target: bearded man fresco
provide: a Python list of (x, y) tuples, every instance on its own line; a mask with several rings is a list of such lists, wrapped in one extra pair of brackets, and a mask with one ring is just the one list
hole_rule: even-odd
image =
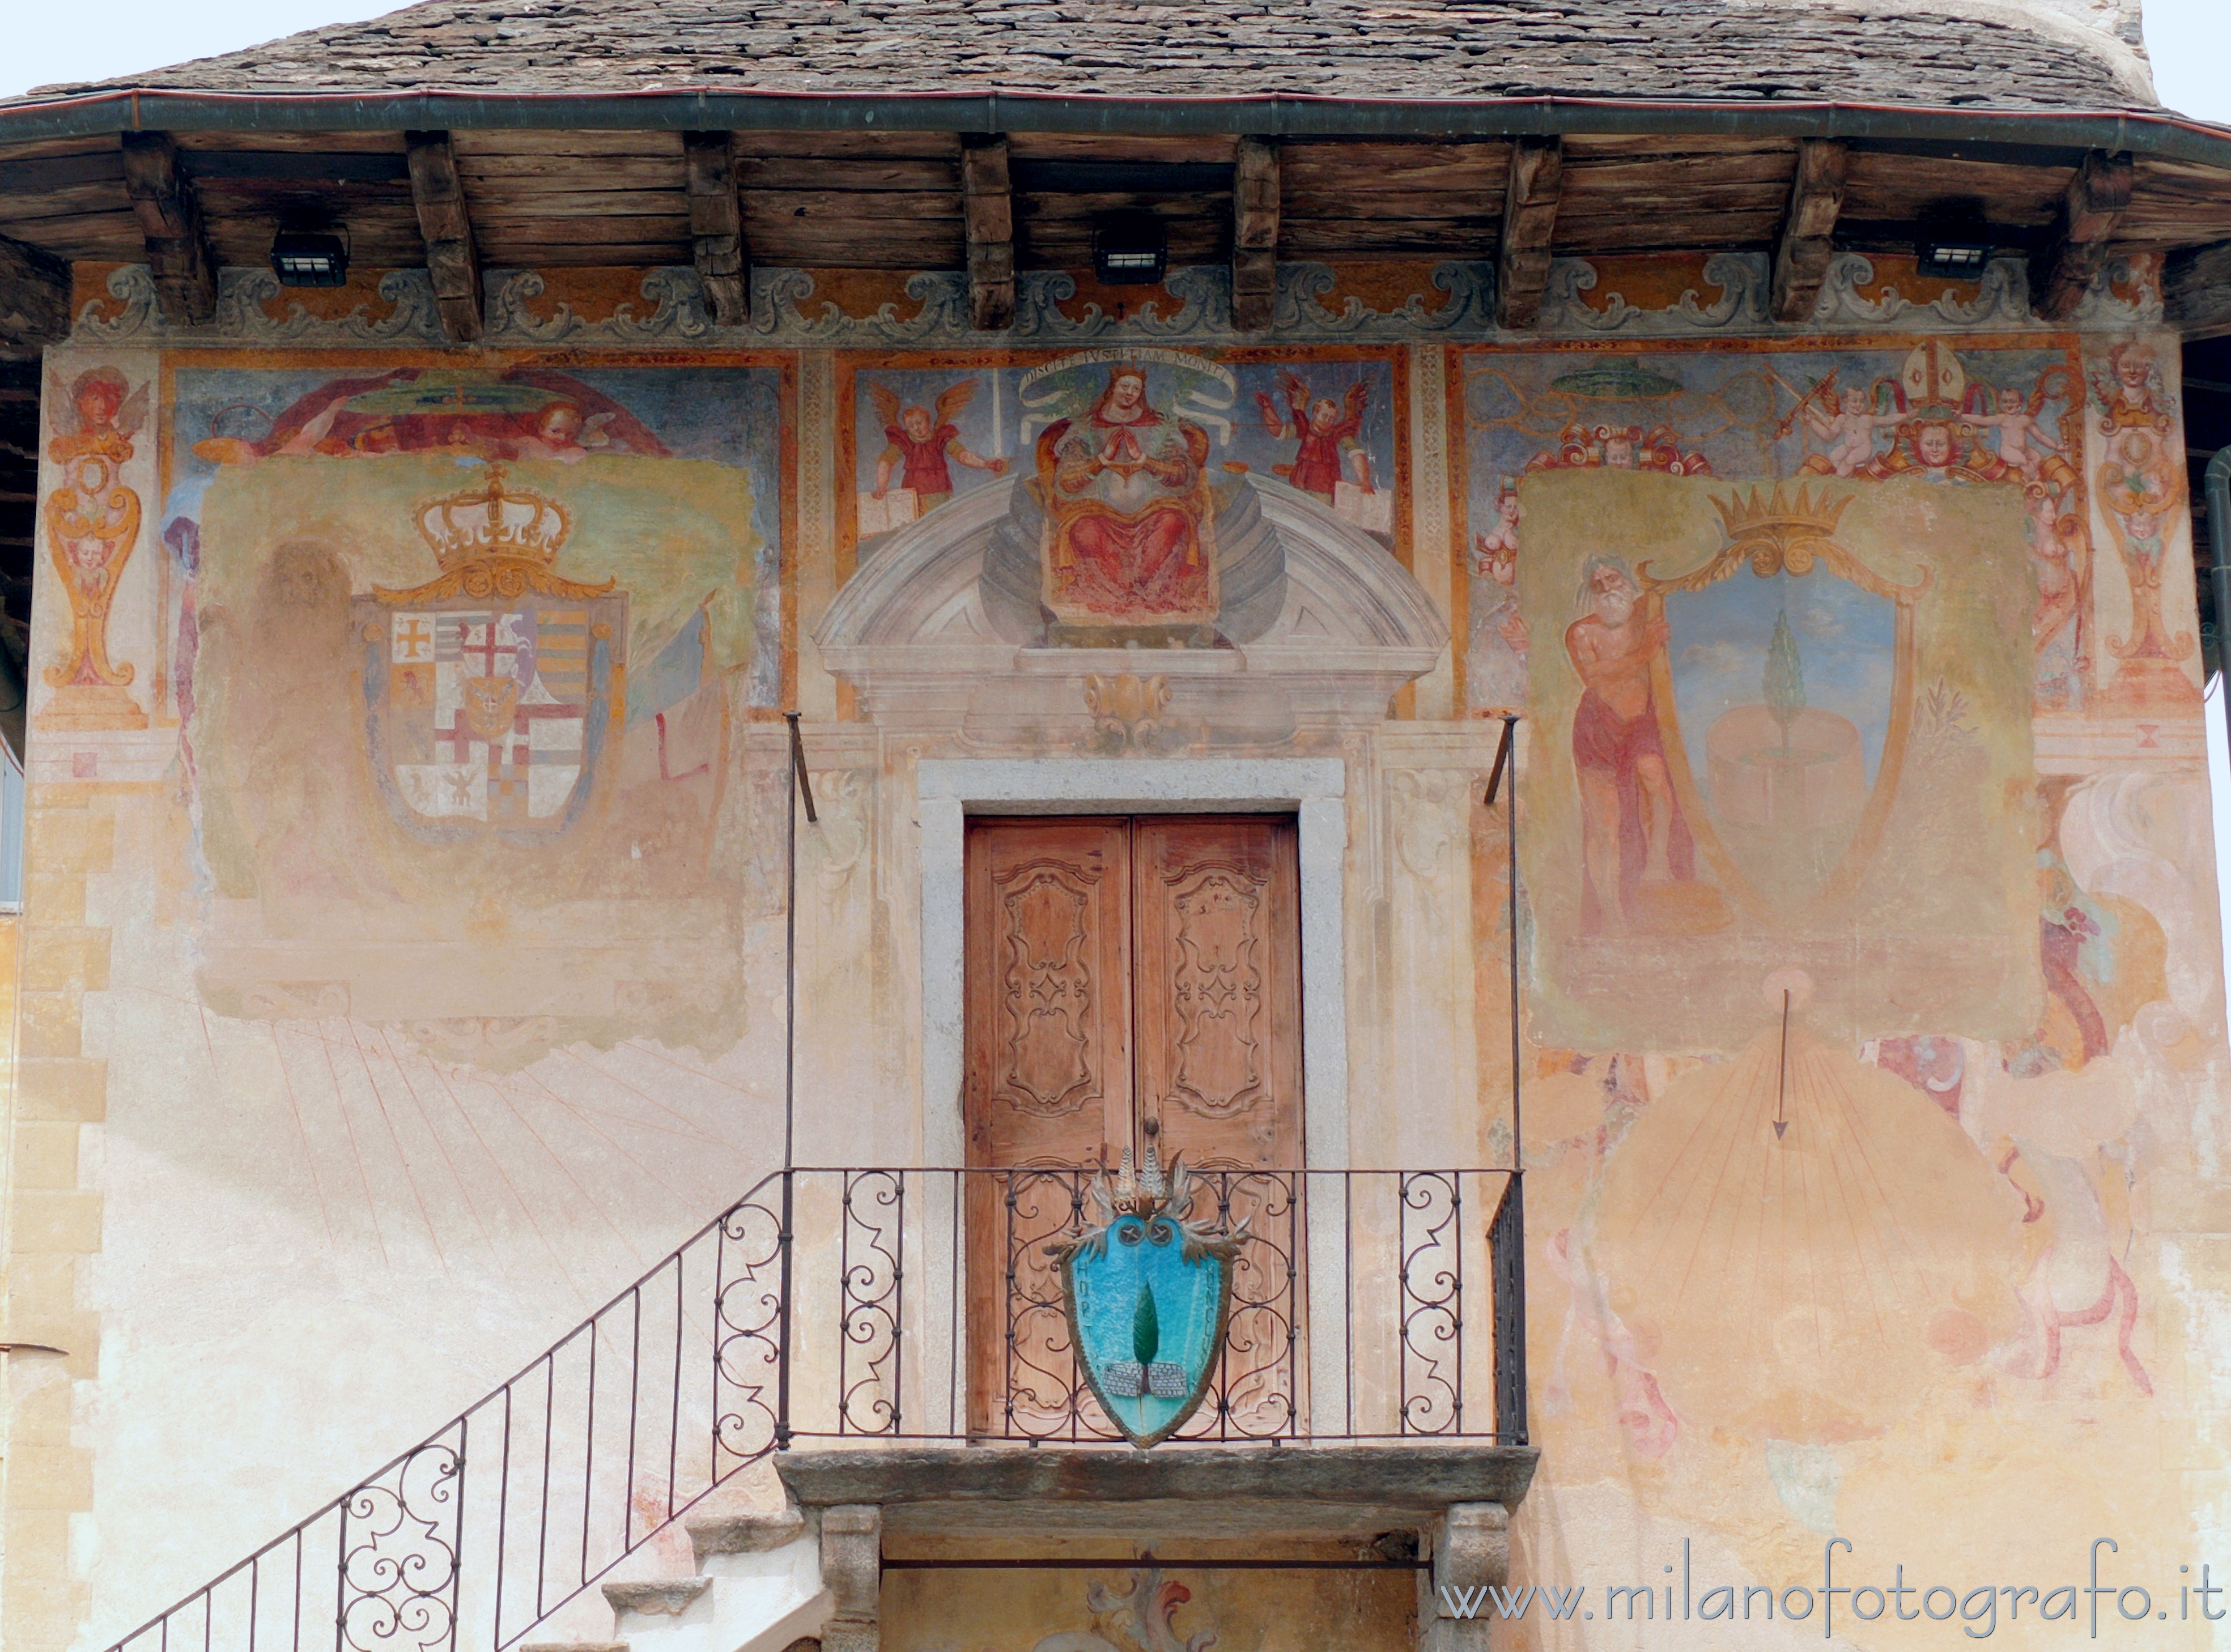
[(1664, 620), (1645, 618), (1637, 579), (1623, 559), (1602, 555), (1589, 558), (1582, 568), (1579, 616), (1564, 633), (1567, 652), (1585, 687), (1573, 716), (1572, 748), (1581, 794), (1583, 842), (1583, 927), (1591, 932), (1620, 932), (1641, 926), (1645, 887), (1693, 881), (1694, 840), (1672, 791), (1651, 678), (1651, 661), (1669, 635)]

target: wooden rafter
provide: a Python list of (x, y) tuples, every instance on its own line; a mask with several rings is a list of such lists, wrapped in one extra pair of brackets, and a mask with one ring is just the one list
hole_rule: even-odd
[(750, 320), (750, 261), (744, 229), (731, 134), (724, 131), (695, 131), (684, 133), (684, 155), (694, 261), (715, 319), (722, 326), (741, 326)]
[(0, 355), (32, 352), (66, 335), (70, 320), (71, 275), (68, 263), (36, 248), (0, 237)]
[(2047, 319), (2064, 320), (2071, 317), (2107, 261), (2111, 236), (2132, 199), (2135, 169), (2131, 157), (2095, 151), (2089, 153), (2071, 179), (2062, 202), (2052, 242), (2033, 265), (2031, 282), (2034, 308)]
[(1788, 204), (1774, 255), (1770, 304), (1773, 319), (1782, 323), (1801, 323), (1811, 319), (1833, 251), (1833, 229), (1843, 204), (1848, 158), (1846, 144), (1833, 139), (1807, 139), (1799, 141)]
[(2167, 260), (2163, 277), (2163, 297), (2167, 320), (2189, 340), (2231, 335), (2231, 240), (2175, 253)]
[(1013, 324), (1016, 298), (1013, 211), (1008, 143), (1004, 134), (965, 134), (962, 139), (961, 164), (962, 200), (973, 326), (980, 331), (1005, 331)]
[(483, 335), (483, 310), (479, 262), (470, 217), (449, 134), (443, 131), (412, 131), (405, 133), (411, 192), (436, 301), (446, 335), (452, 343), (475, 343)]
[(177, 148), (168, 132), (132, 132), (121, 135), (122, 165), (126, 189), (145, 244), (163, 314), (173, 325), (200, 325), (214, 318), (217, 295), (216, 263), (206, 237), (200, 206), (192, 184), (180, 167)]
[(1277, 257), (1281, 200), (1280, 156), (1275, 140), (1258, 137), (1243, 137), (1237, 146), (1233, 184), (1232, 302), (1234, 326), (1242, 332), (1261, 332), (1271, 326), (1275, 309)]
[(1560, 136), (1522, 136), (1513, 140), (1498, 253), (1496, 302), (1497, 325), (1509, 329), (1528, 329), (1536, 324), (1547, 286), (1563, 180), (1563, 154)]

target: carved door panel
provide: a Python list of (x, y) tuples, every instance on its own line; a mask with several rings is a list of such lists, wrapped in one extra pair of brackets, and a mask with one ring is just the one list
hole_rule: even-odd
[(1291, 1169), (1301, 1165), (1301, 1140), (1297, 864), (1294, 823), (1277, 817), (1142, 817), (1134, 824), (1133, 863), (1138, 1083), (1141, 1116), (1159, 1119), (1162, 1153), (1180, 1152), (1197, 1170)]
[(1126, 820), (972, 820), (965, 856), (967, 1045), (966, 1118), (971, 1165), (1077, 1165), (1095, 1162), (1103, 1143), (1128, 1139), (1133, 1100), (1129, 831)]
[[(1133, 1112), (1129, 827), (1126, 820), (972, 820), (965, 854), (966, 1055), (964, 1111), (969, 1166), (1072, 1168), (1099, 1162), (1104, 1144), (1128, 1139)], [(1027, 1174), (967, 1177), (971, 1430), (1006, 1434), (1012, 1423), (1031, 1433), (1047, 1432), (1072, 1412), (1076, 1382), (1060, 1276), (1044, 1248), (1073, 1218), (1073, 1178), (1035, 1178)]]
[[(1159, 1124), (1158, 1145), (1204, 1173), (1197, 1199), (1217, 1198), (1216, 1225), (1248, 1233), (1234, 1257), (1223, 1368), (1212, 1390), (1222, 1431), (1264, 1437), (1285, 1431), (1297, 1405), (1301, 1279), (1292, 1178), (1303, 1163), (1297, 839), (1290, 818), (1215, 816), (1137, 819), (1132, 833), (1138, 1113)], [(1209, 1422), (1205, 1410), (1184, 1431), (1195, 1432)]]
[(1152, 1130), (1160, 1152), (1202, 1171), (1200, 1217), (1251, 1224), (1237, 1262), (1219, 1410), (1196, 1422), (1229, 1416), (1243, 1433), (1277, 1433), (1294, 1406), (1298, 1280), (1291, 1177), (1303, 1163), (1297, 840), (1290, 818), (1148, 816), (1128, 819), (971, 821), (966, 856), (966, 1121), (969, 1166), (1006, 1172), (967, 1178), (970, 1429), (979, 1434), (1051, 1436), (1111, 1432), (1075, 1368), (1061, 1277), (1045, 1248), (1085, 1211), (1077, 1171), (1143, 1153)]

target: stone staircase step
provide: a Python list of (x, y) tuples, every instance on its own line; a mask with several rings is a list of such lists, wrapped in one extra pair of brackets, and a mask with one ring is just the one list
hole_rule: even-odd
[(766, 1553), (781, 1548), (803, 1535), (805, 1525), (804, 1514), (794, 1506), (778, 1511), (753, 1511), (687, 1520), (684, 1525), (701, 1568), (708, 1555)]
[(602, 1586), (604, 1595), (616, 1612), (634, 1611), (652, 1615), (678, 1616), (711, 1588), (712, 1578), (701, 1577), (607, 1583)]

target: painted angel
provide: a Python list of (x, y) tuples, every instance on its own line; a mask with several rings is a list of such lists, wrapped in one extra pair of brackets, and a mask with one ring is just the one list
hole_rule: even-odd
[(1349, 388), (1339, 404), (1328, 397), (1313, 396), (1308, 384), (1290, 371), (1281, 370), (1278, 381), (1287, 405), (1284, 412), (1268, 391), (1256, 394), (1264, 430), (1275, 439), (1297, 441), (1298, 449), (1291, 464), (1273, 466), (1273, 473), (1286, 478), (1295, 487), (1332, 503), (1338, 483), (1347, 480), (1368, 492), (1374, 488), (1369, 458), (1361, 443), (1362, 416), (1370, 389), (1361, 379)]
[(2079, 709), (2090, 668), (2084, 615), (2089, 549), (2079, 516), (2061, 513), (2054, 501), (2040, 492), (2030, 498), (2031, 546), (2036, 590), (2033, 629), (2034, 653), (2034, 694), (2040, 706), (2057, 710)]
[(55, 410), (55, 436), (83, 442), (104, 439), (121, 442), (126, 456), (130, 454), (132, 439), (146, 423), (151, 388), (146, 383), (133, 391), (124, 373), (113, 366), (88, 369), (66, 385), (59, 374), (50, 373), (48, 402)]
[(512, 442), (510, 456), (520, 459), (546, 459), (566, 463), (578, 463), (595, 452), (614, 450), (611, 434), (608, 428), (618, 416), (615, 410), (585, 413), (582, 407), (572, 401), (559, 400), (548, 403), (534, 416), (531, 428)]
[(978, 383), (973, 377), (956, 382), (938, 395), (932, 408), (902, 405), (899, 394), (884, 384), (870, 381), (869, 392), (888, 444), (877, 461), (875, 499), (886, 497), (896, 474), (899, 486), (915, 494), (917, 513), (923, 514), (948, 500), (955, 490), (951, 465), (1004, 475), (1009, 466), (1005, 458), (982, 458), (966, 447), (954, 422), (973, 397)]
[(1995, 429), (1998, 433), (1998, 457), (2004, 465), (2020, 474), (2026, 484), (2042, 487), (2050, 482), (2056, 495), (2075, 479), (2062, 444), (2049, 433), (2042, 415), (2050, 397), (2043, 379), (2027, 397), (2017, 387), (2001, 388), (1994, 397), (1988, 385), (1971, 383), (1962, 417), (1970, 426)]
[(1836, 392), (1833, 412), (1825, 405), (1827, 380), (1799, 404), (1797, 414), (1811, 436), (1826, 448), (1825, 453), (1807, 456), (1801, 468), (1809, 474), (1850, 477), (1875, 459), (1879, 430), (1897, 426), (1905, 416), (1902, 406), (1892, 411), (1880, 413), (1872, 410), (1867, 390), (1849, 385)]
[(1516, 487), (1506, 481), (1498, 497), (1496, 519), (1490, 530), (1474, 534), (1469, 646), (1466, 656), (1466, 698), (1473, 708), (1488, 713), (1518, 708), (1524, 702), (1530, 634), (1520, 606), (1516, 588), (1523, 512)]

